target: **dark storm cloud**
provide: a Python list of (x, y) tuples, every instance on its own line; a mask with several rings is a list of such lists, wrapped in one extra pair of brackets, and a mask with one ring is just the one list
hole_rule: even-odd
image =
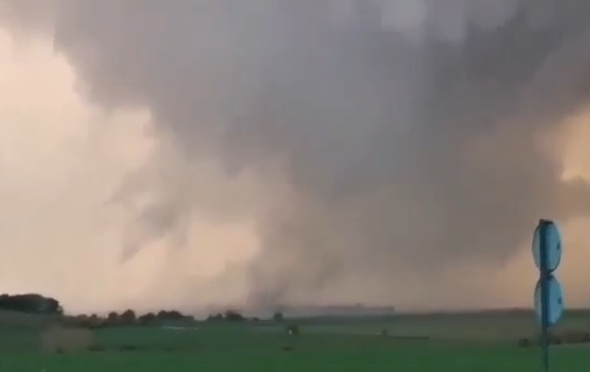
[[(562, 221), (588, 212), (590, 193), (586, 184), (562, 182), (560, 160), (551, 142), (539, 139), (557, 137), (564, 117), (580, 108), (587, 99), (590, 55), (590, 31), (586, 25), (590, 9), (587, 1), (572, 0), (522, 1), (389, 1), (385, 16), (368, 0), (357, 1), (348, 20), (330, 24), (332, 5), (328, 0), (253, 0), (249, 1), (141, 0), (67, 0), (55, 8), (55, 48), (66, 54), (77, 70), (87, 97), (105, 107), (146, 106), (153, 112), (157, 135), (171, 138), (177, 149), (192, 162), (215, 158), (232, 177), (245, 169), (255, 169), (263, 180), (289, 187), (290, 192), (269, 193), (270, 207), (256, 214), (263, 249), (250, 268), (253, 301), (278, 302), (302, 297), (320, 288), (338, 288), (338, 281), (371, 277), (382, 281), (385, 293), (406, 272), (432, 278), (444, 269), (470, 264), (493, 267), (509, 260), (542, 215)], [(186, 205), (165, 202), (174, 199), (164, 195), (156, 208), (148, 208), (137, 222), (148, 221), (153, 230), (169, 229), (186, 214)], [(22, 1), (14, 13), (26, 20), (27, 10)], [(187, 181), (180, 176), (165, 180), (173, 186)], [(378, 25), (381, 18), (388, 19), (389, 28)], [(159, 209), (167, 215), (154, 216)]]

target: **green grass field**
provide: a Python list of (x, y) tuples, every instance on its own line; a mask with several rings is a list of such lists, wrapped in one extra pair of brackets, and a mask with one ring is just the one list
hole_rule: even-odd
[[(46, 355), (39, 353), (34, 329), (0, 328), (0, 367), (3, 371), (18, 372), (106, 372), (221, 371), (292, 372), (307, 370), (315, 371), (364, 372), (368, 371), (461, 372), (536, 372), (541, 371), (539, 348), (517, 348), (516, 342), (519, 337), (529, 336), (536, 332), (535, 318), (529, 313), (497, 313), (493, 314), (433, 315), (403, 315), (389, 319), (326, 319), (299, 320), (301, 334), (297, 336), (286, 335), (284, 327), (268, 323), (236, 325), (199, 323), (196, 330), (175, 330), (147, 327), (112, 328), (96, 331), (96, 339), (106, 349), (102, 352), (77, 354)], [(556, 346), (551, 353), (556, 372), (586, 371), (590, 366), (590, 346)], [(590, 312), (574, 312), (566, 315), (560, 329), (590, 329)], [(379, 331), (388, 328), (389, 336), (380, 336)], [(134, 350), (121, 351), (126, 346), (133, 346)]]

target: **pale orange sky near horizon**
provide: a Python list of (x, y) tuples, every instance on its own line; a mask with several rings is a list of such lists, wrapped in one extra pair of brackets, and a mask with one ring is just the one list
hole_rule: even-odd
[[(38, 38), (17, 44), (7, 32), (0, 32), (0, 292), (39, 292), (55, 296), (72, 312), (106, 311), (131, 307), (141, 310), (165, 307), (196, 308), (205, 303), (234, 303), (247, 300), (247, 292), (239, 272), (229, 275), (233, 263), (247, 260), (256, 250), (256, 236), (249, 224), (219, 225), (195, 219), (191, 228), (191, 237), (198, 238), (187, 250), (170, 250), (171, 242), (161, 241), (145, 250), (132, 263), (119, 263), (119, 256), (125, 244), (123, 231), (128, 228), (131, 216), (104, 207), (104, 203), (117, 188), (124, 175), (149, 160), (152, 141), (145, 131), (150, 121), (149, 112), (117, 112), (105, 113), (83, 101), (76, 92), (76, 77), (63, 56), (55, 54), (49, 40)], [(524, 249), (501, 272), (489, 273), (474, 272), (466, 282), (477, 282), (489, 291), (489, 300), (480, 304), (487, 306), (530, 306), (535, 275), (529, 249)], [(590, 294), (586, 288), (590, 278), (587, 266), (590, 260), (586, 231), (590, 231), (590, 221), (579, 220), (564, 226), (565, 254), (559, 274), (565, 289), (566, 303), (572, 306), (590, 306)], [(590, 113), (582, 113), (569, 119), (571, 132), (565, 134), (563, 159), (567, 169), (564, 177), (583, 176), (590, 179)], [(429, 307), (418, 294), (400, 293), (402, 307), (421, 309)], [(215, 170), (204, 167), (201, 171), (209, 182), (224, 182)], [(223, 278), (211, 287), (215, 274)]]
[[(63, 56), (55, 55), (48, 40), (35, 39), (19, 46), (4, 31), (0, 37), (0, 200), (0, 292), (39, 292), (54, 295), (73, 311), (105, 311), (115, 308), (137, 307), (142, 308), (159, 307), (161, 302), (168, 306), (190, 307), (193, 302), (199, 303), (202, 295), (186, 293), (186, 283), (194, 276), (212, 276), (231, 262), (228, 249), (240, 246), (246, 256), (253, 247), (252, 236), (245, 226), (213, 226), (207, 223), (197, 224), (194, 229), (199, 238), (199, 246), (209, 248), (170, 253), (157, 246), (145, 250), (133, 261), (127, 264), (118, 263), (124, 240), (125, 215), (101, 207), (118, 187), (124, 174), (138, 167), (149, 156), (151, 140), (143, 133), (149, 122), (149, 114), (144, 112), (119, 112), (104, 114), (84, 103), (77, 95), (75, 77)], [(175, 261), (176, 272), (160, 272), (162, 262)], [(234, 301), (235, 293), (218, 293), (214, 297), (221, 300)], [(244, 255), (232, 253), (233, 260)]]

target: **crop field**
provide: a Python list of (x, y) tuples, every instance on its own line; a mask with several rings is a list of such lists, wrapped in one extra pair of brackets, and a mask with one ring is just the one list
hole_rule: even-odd
[[(133, 372), (194, 371), (207, 372), (244, 371), (269, 372), (328, 371), (351, 372), (383, 371), (446, 372), (541, 372), (539, 347), (518, 347), (518, 338), (534, 336), (537, 331), (534, 315), (524, 312), (498, 312), (476, 314), (402, 315), (389, 318), (367, 318), (351, 319), (333, 318), (288, 320), (284, 322), (297, 322), (300, 331), (299, 335), (288, 335), (285, 325), (261, 321), (256, 323), (218, 324), (199, 322), (190, 328), (134, 327), (109, 328), (94, 330), (94, 336), (101, 349), (94, 352), (50, 354), (40, 352), (38, 344), (38, 332), (35, 328), (0, 326), (0, 370), (9, 372)], [(552, 347), (552, 362), (556, 372), (586, 371), (590, 364), (590, 344), (564, 345)], [(566, 314), (558, 330), (590, 330), (590, 312), (577, 311)]]

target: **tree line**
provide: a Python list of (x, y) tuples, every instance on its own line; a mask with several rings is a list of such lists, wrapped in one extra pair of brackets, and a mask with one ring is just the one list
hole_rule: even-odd
[(14, 295), (6, 294), (0, 294), (0, 310), (37, 314), (63, 314), (63, 309), (60, 303), (55, 299), (50, 297), (46, 297), (39, 294), (18, 294)]
[[(157, 312), (150, 312), (142, 314), (137, 314), (134, 310), (130, 309), (120, 312), (110, 312), (106, 317), (94, 314), (88, 315), (77, 315), (75, 316), (65, 315), (63, 308), (58, 300), (38, 294), (18, 294), (14, 295), (6, 294), (0, 294), (0, 310), (21, 312), (31, 314), (57, 315), (63, 317), (64, 321), (90, 327), (137, 325), (152, 325), (166, 323), (183, 323), (194, 322), (195, 320), (191, 315), (187, 315), (175, 310), (161, 310)], [(228, 310), (224, 312), (212, 314), (205, 320), (209, 322), (257, 322), (261, 319), (255, 318), (248, 318), (238, 311), (232, 310)], [(282, 314), (278, 312), (274, 314), (273, 319), (279, 322), (283, 320)]]

